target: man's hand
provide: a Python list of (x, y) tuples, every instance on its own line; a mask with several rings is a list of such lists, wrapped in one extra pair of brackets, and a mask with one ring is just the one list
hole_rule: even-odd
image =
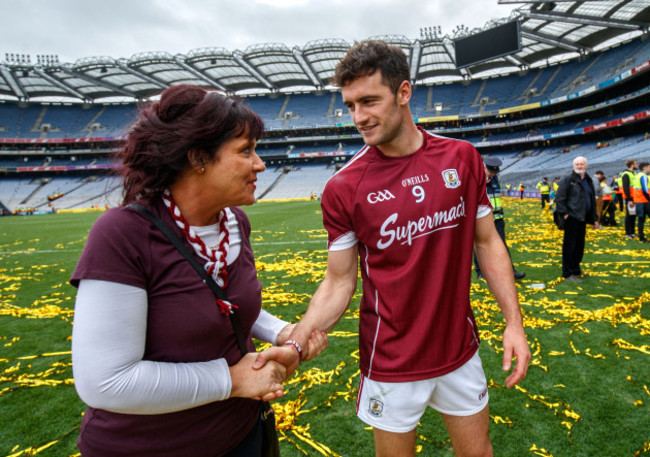
[[(287, 377), (291, 375), (298, 365), (300, 360), (298, 351), (293, 345), (283, 345), (295, 326), (293, 323), (285, 327), (280, 333), (277, 340), (278, 346), (272, 347), (263, 352), (259, 353), (252, 369), (262, 369), (268, 360), (273, 360), (284, 365), (287, 369)], [(314, 330), (311, 335), (306, 348), (303, 348), (303, 361), (311, 360), (328, 347), (328, 338), (325, 332), (318, 330)]]
[[(303, 348), (303, 361), (309, 361), (317, 356), (328, 347), (328, 338), (326, 332), (315, 330), (311, 335), (306, 348)], [(289, 338), (297, 324), (288, 324), (279, 332), (276, 342), (276, 346), (282, 346)]]
[(255, 370), (263, 369), (269, 362), (275, 362), (280, 364), (286, 368), (286, 377), (290, 376), (297, 367), (299, 363), (299, 355), (296, 349), (292, 346), (287, 345), (285, 346), (274, 346), (262, 352), (258, 353), (252, 367)]
[(504, 351), (503, 360), (503, 370), (507, 372), (511, 369), (513, 357), (517, 360), (512, 373), (505, 379), (507, 388), (510, 388), (517, 384), (526, 377), (528, 365), (531, 357), (530, 351), (524, 330), (522, 326), (506, 326), (503, 336), (503, 347)]

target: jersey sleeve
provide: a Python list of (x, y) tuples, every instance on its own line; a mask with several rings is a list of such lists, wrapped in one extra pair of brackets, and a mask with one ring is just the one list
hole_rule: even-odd
[(80, 279), (92, 279), (108, 281), (146, 289), (147, 283), (145, 276), (145, 253), (142, 247), (148, 244), (141, 238), (146, 237), (147, 230), (143, 230), (144, 218), (141, 222), (135, 212), (122, 208), (116, 208), (105, 213), (97, 220), (91, 229), (85, 246), (70, 281), (73, 286), (78, 287)]
[(338, 174), (328, 182), (323, 193), (321, 204), (323, 216), (323, 224), (328, 234), (328, 249), (334, 251), (345, 250), (355, 245), (358, 241), (357, 237), (354, 231), (352, 221), (352, 202), (354, 198), (352, 191), (346, 192), (344, 185), (344, 177)]

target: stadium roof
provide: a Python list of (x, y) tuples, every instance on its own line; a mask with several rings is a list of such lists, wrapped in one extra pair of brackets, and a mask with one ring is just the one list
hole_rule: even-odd
[[(291, 90), (320, 90), (326, 88), (337, 63), (352, 44), (339, 39), (325, 39), (309, 42), (302, 47), (289, 48), (281, 43), (260, 44), (232, 52), (222, 48), (206, 48), (193, 50), (186, 54), (171, 55), (165, 52), (136, 54), (127, 60), (108, 57), (88, 57), (72, 63), (59, 63), (57, 56), (38, 56), (38, 64), (32, 64), (29, 56), (6, 55), (5, 61), (0, 64), (0, 98), (22, 101), (56, 99), (89, 102), (117, 99), (126, 100), (144, 100), (159, 93), (168, 86), (184, 83), (197, 84), (232, 93), (260, 92), (264, 93)], [(554, 0), (498, 0), (500, 4), (521, 5), (508, 17), (490, 21), (480, 28), (470, 30), (460, 23), (451, 35), (440, 36), (440, 26), (421, 28), (419, 38), (411, 39), (404, 36), (387, 36), (377, 37), (402, 47), (410, 58), (414, 83), (439, 83), (506, 74), (577, 58), (599, 51), (648, 33), (650, 26), (650, 2), (646, 0)], [(457, 69), (454, 62), (454, 40), (475, 34), (512, 20), (519, 21), (521, 33), (521, 48), (513, 54)]]

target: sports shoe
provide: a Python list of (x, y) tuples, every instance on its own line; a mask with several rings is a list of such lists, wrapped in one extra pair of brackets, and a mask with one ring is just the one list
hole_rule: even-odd
[(584, 277), (588, 277), (591, 275), (588, 273), (582, 273), (578, 276), (584, 278)]
[(582, 279), (576, 275), (572, 275), (566, 278), (565, 277), (565, 281), (576, 283), (582, 283)]
[(516, 280), (524, 278), (526, 275), (526, 273), (521, 271), (514, 270), (514, 277)]

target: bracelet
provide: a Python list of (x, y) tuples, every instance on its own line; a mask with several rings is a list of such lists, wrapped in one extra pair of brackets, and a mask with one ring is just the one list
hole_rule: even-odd
[(299, 363), (302, 362), (303, 358), (303, 352), (301, 347), (299, 343), (292, 339), (288, 339), (290, 340), (285, 341), (284, 345), (290, 345), (294, 347), (298, 352), (299, 356)]

